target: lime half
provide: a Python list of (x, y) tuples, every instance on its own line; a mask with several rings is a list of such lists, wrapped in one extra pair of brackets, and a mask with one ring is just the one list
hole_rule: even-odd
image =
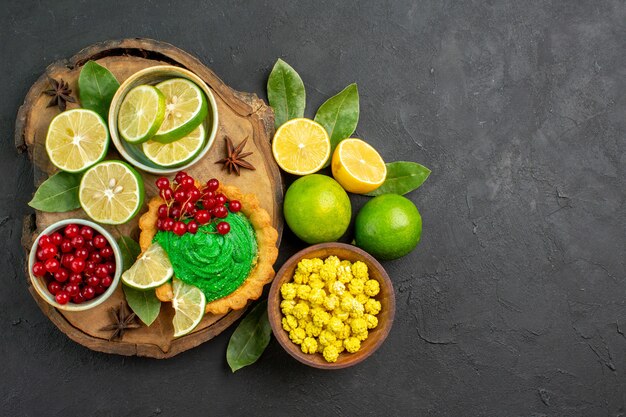
[(46, 150), (52, 163), (60, 169), (69, 172), (81, 172), (104, 158), (108, 148), (109, 136), (106, 124), (100, 116), (93, 111), (85, 109), (73, 109), (61, 113), (54, 118), (50, 124), (46, 139)]
[(79, 189), (79, 200), (82, 207), (89, 216), (97, 222), (107, 224), (121, 224), (125, 223), (134, 217), (142, 206), (144, 198), (144, 187), (142, 177), (131, 167), (122, 161), (104, 161), (94, 166), (85, 172), (81, 181)]
[(157, 243), (153, 243), (136, 261), (128, 270), (123, 273), (121, 277), (123, 282), (127, 285), (137, 289), (144, 290), (158, 287), (168, 281), (172, 276), (174, 272), (166, 251)]
[(173, 78), (157, 84), (156, 87), (164, 94), (166, 101), (165, 117), (153, 140), (163, 143), (169, 143), (182, 138), (186, 136), (200, 125), (208, 113), (208, 107), (207, 100), (204, 93), (195, 83), (183, 78)]
[(153, 86), (147, 85), (140, 85), (127, 93), (120, 107), (118, 115), (118, 128), (121, 135), (125, 140), (131, 143), (140, 143), (144, 142), (156, 134), (164, 119), (165, 115), (165, 97), (158, 89)]
[(142, 144), (143, 151), (147, 158), (156, 164), (163, 167), (168, 167), (180, 165), (194, 158), (202, 148), (205, 142), (206, 132), (202, 124), (188, 135), (178, 140), (171, 143), (163, 143), (152, 140), (147, 141)]
[(206, 299), (204, 294), (201, 290), (194, 286), (187, 284), (180, 280), (174, 278), (172, 283), (173, 289), (173, 296), (172, 305), (175, 311), (175, 314), (173, 319), (174, 337), (179, 337), (188, 334), (197, 326), (204, 316), (205, 311)]

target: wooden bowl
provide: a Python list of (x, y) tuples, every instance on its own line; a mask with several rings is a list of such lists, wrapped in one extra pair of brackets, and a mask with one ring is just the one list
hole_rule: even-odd
[[(279, 343), (292, 357), (309, 366), (321, 369), (337, 369), (346, 368), (358, 364), (374, 353), (386, 338), (392, 326), (395, 313), (395, 296), (393, 287), (390, 279), (383, 267), (370, 255), (364, 251), (352, 245), (332, 242), (314, 245), (300, 251), (290, 258), (286, 262), (277, 273), (271, 287), (268, 300), (268, 317), (274, 334)], [(337, 256), (340, 260), (357, 261), (362, 261), (368, 266), (370, 278), (378, 281), (380, 285), (380, 293), (374, 298), (381, 302), (381, 311), (377, 316), (379, 323), (377, 327), (369, 331), (369, 337), (363, 341), (360, 350), (354, 353), (342, 352), (335, 363), (328, 363), (320, 353), (312, 354), (306, 354), (301, 351), (300, 346), (293, 343), (289, 338), (288, 334), (282, 327), (282, 319), (283, 315), (280, 309), (281, 298), (280, 289), (283, 283), (291, 281), (298, 263), (305, 258), (319, 258), (324, 259), (332, 255)]]

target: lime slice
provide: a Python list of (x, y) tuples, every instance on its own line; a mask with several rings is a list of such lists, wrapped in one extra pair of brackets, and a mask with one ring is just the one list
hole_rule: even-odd
[(179, 337), (188, 334), (197, 326), (204, 316), (205, 311), (206, 299), (204, 293), (196, 287), (185, 283), (178, 279), (174, 278), (172, 283), (173, 287), (173, 294), (172, 306), (175, 310), (175, 314), (172, 322), (174, 329), (174, 337)]
[(144, 198), (144, 188), (143, 181), (140, 175), (126, 163), (119, 161), (104, 161), (94, 166), (85, 172), (81, 181), (79, 189), (79, 201), (85, 212), (96, 222), (107, 224), (122, 224), (133, 218), (142, 206)]
[(158, 89), (153, 86), (147, 85), (140, 85), (127, 93), (120, 107), (118, 115), (118, 128), (121, 135), (125, 140), (131, 143), (140, 143), (144, 142), (156, 134), (164, 119), (165, 115), (165, 97)]
[(109, 136), (106, 124), (100, 116), (93, 111), (85, 109), (73, 109), (61, 113), (54, 118), (50, 124), (46, 139), (46, 150), (51, 161), (55, 166), (62, 170), (73, 173), (82, 171), (93, 165), (104, 158), (108, 148)]
[(137, 289), (144, 290), (158, 287), (168, 281), (172, 276), (174, 272), (166, 251), (157, 243), (152, 243), (148, 249), (143, 253), (129, 269), (122, 274), (121, 278), (124, 283), (129, 286)]
[(201, 124), (188, 135), (174, 142), (165, 144), (152, 140), (142, 143), (143, 152), (149, 160), (162, 167), (168, 167), (182, 164), (194, 158), (204, 145), (206, 134), (205, 127)]
[(208, 105), (205, 95), (202, 91), (195, 83), (183, 78), (175, 78), (167, 80), (156, 85), (156, 88), (160, 90), (164, 95), (166, 100), (166, 106), (165, 117), (160, 127), (153, 140), (164, 143), (169, 143), (182, 138), (186, 136), (199, 126), (208, 113)]

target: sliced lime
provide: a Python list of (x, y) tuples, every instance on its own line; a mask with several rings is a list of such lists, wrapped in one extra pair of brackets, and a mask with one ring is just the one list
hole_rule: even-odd
[(168, 167), (180, 165), (194, 158), (202, 148), (205, 142), (206, 132), (204, 126), (201, 124), (188, 135), (178, 140), (171, 143), (163, 143), (152, 140), (147, 141), (142, 144), (143, 151), (147, 158), (156, 164), (163, 167)]
[(172, 305), (175, 311), (175, 314), (173, 319), (174, 337), (179, 337), (190, 333), (199, 324), (203, 317), (205, 312), (206, 300), (204, 293), (196, 287), (185, 283), (182, 281), (174, 278), (172, 283), (173, 289), (173, 296)]
[(131, 143), (142, 143), (154, 136), (160, 127), (165, 117), (165, 96), (158, 89), (153, 86), (147, 85), (141, 85), (134, 88), (127, 93), (120, 107), (118, 115), (118, 128), (121, 135), (125, 140)]
[(108, 148), (109, 138), (108, 130), (105, 122), (98, 114), (93, 111), (85, 109), (73, 109), (61, 113), (54, 118), (50, 124), (46, 139), (46, 150), (51, 161), (59, 169), (69, 172), (81, 172), (104, 158)]
[(158, 287), (168, 281), (172, 276), (174, 272), (166, 252), (159, 244), (155, 242), (144, 252), (128, 270), (123, 273), (121, 277), (123, 282), (129, 286), (137, 289), (144, 290)]

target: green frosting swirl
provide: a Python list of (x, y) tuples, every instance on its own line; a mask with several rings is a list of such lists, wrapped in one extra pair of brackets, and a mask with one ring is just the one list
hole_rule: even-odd
[(208, 302), (221, 298), (232, 293), (245, 281), (256, 261), (257, 253), (257, 243), (254, 229), (246, 217), (242, 213), (230, 213), (224, 220), (230, 224), (230, 232), (225, 235), (216, 234), (216, 223), (211, 223), (200, 227), (196, 234), (187, 233), (182, 236), (178, 236), (171, 232), (159, 231), (155, 236), (154, 241), (159, 243), (167, 253), (177, 278), (202, 290)]

